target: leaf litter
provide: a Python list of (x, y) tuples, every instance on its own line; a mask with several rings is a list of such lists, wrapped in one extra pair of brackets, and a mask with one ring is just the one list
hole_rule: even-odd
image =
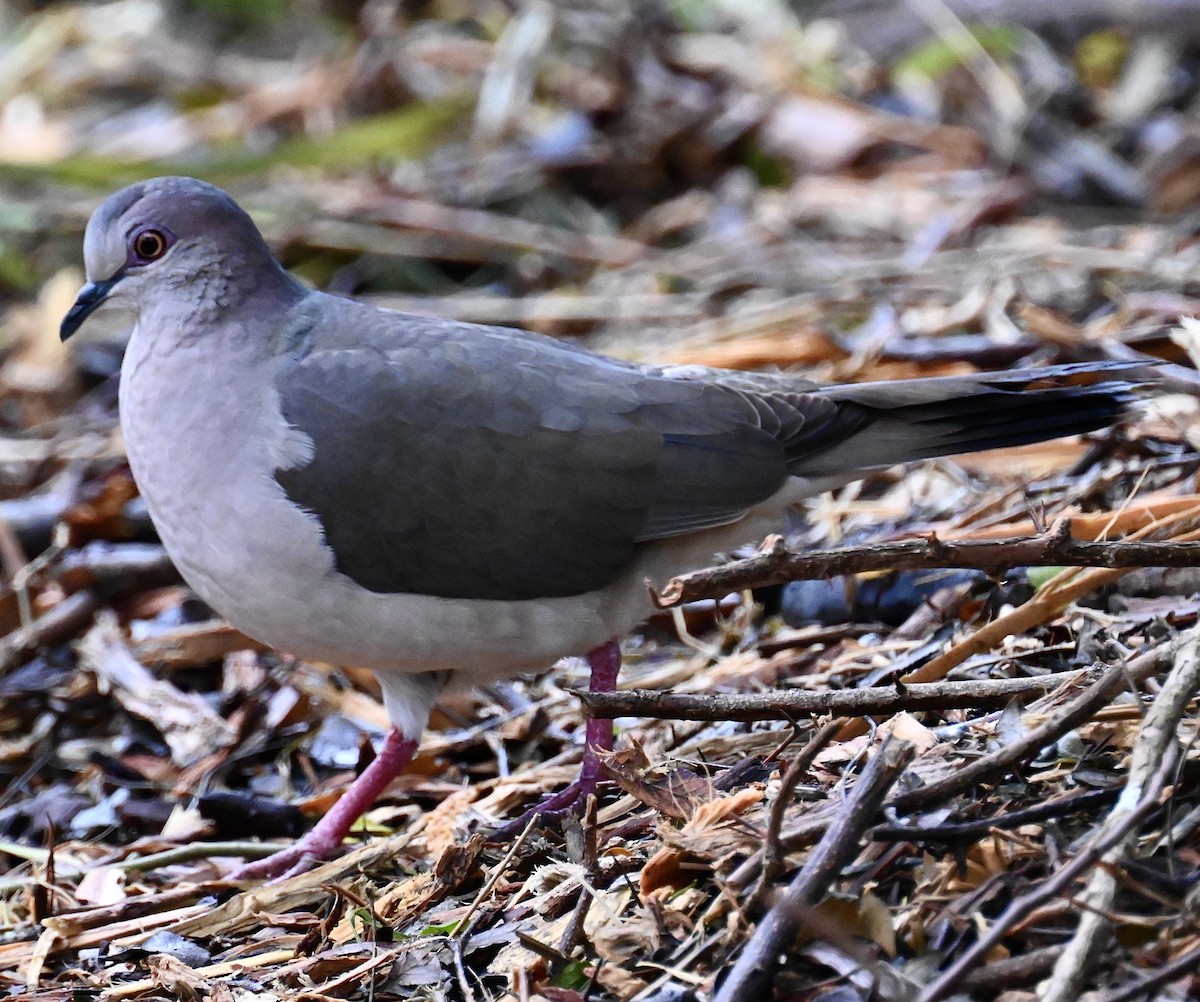
[[(822, 20), (801, 20), (784, 4), (326, 4), (323, 19), (287, 16), (284, 4), (117, 2), (0, 7), (0, 879), (0, 981), (12, 995), (51, 999), (591, 998), (856, 999), (1193, 998), (1200, 955), (1193, 898), (1199, 862), (1193, 719), (1200, 583), (1192, 568), (1020, 568), (1001, 575), (884, 570), (728, 593), (658, 614), (624, 644), (623, 689), (663, 693), (662, 717), (621, 716), (611, 782), (581, 818), (494, 844), (485, 833), (574, 775), (582, 732), (579, 664), (446, 700), (409, 771), (363, 820), (345, 856), (275, 887), (236, 887), (224, 879), (235, 864), (312, 823), (370, 758), (388, 723), (369, 673), (304, 664), (261, 648), (214, 619), (173, 576), (124, 465), (111, 382), (127, 318), (111, 317), (70, 355), (57, 342), (57, 324), (78, 284), (81, 226), (103, 193), (138, 177), (181, 170), (225, 184), (252, 212), (287, 265), (311, 282), (388, 306), (481, 322), (519, 324), (625, 357), (675, 364), (796, 368), (809, 378), (855, 380), (950, 374), (1022, 363), (1160, 358), (1158, 394), (1123, 426), (1090, 436), (879, 473), (809, 505), (786, 530), (794, 550), (908, 539), (997, 540), (1068, 525), (1072, 539), (1185, 543), (1200, 535), (1194, 342), (1197, 177), (1195, 45), (1152, 20), (1043, 24), (1017, 5), (964, 27), (951, 5), (829, 5)], [(875, 718), (838, 717), (831, 702), (747, 721), (721, 715), (726, 696), (849, 691), (892, 700)], [(922, 686), (965, 683), (978, 698), (1017, 679), (1045, 684), (933, 711), (907, 708)], [(705, 696), (708, 719), (672, 719), (672, 696)]]

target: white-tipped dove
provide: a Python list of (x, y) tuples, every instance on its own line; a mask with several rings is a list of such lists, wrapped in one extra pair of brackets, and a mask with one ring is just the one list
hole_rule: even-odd
[[(650, 612), (646, 584), (707, 563), (714, 554), (778, 529), (786, 506), (876, 467), (1087, 432), (1114, 422), (1129, 400), (1128, 367), (1080, 364), (975, 376), (824, 386), (787, 376), (633, 365), (528, 332), (397, 313), (309, 289), (281, 268), (248, 215), (222, 190), (191, 178), (161, 177), (125, 188), (102, 202), (85, 229), (86, 284), (61, 326), (64, 340), (102, 303), (119, 300), (137, 314), (121, 372), (120, 412), (129, 461), (163, 543), (189, 585), (222, 616), (259, 641), (308, 660), (370, 668), (379, 675), (393, 729), (373, 762), (325, 817), (295, 846), (244, 870), (244, 875), (279, 876), (336, 853), (351, 825), (408, 763), (441, 690), (543, 668), (565, 655), (587, 655), (595, 691), (613, 690), (619, 665), (618, 640)], [(590, 720), (580, 780), (537, 810), (561, 810), (594, 786), (602, 771), (595, 751), (612, 747), (612, 723)]]

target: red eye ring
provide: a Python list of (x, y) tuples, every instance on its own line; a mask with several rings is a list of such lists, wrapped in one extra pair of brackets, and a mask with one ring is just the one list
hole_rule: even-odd
[(130, 246), (134, 257), (140, 262), (151, 262), (160, 258), (165, 254), (169, 246), (168, 238), (162, 231), (151, 228), (147, 228), (140, 231), (133, 236)]

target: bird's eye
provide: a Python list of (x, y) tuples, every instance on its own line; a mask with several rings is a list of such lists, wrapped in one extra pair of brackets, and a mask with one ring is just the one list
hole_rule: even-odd
[(133, 236), (130, 245), (134, 259), (139, 263), (149, 263), (162, 257), (166, 252), (169, 246), (169, 240), (167, 234), (160, 230), (152, 228), (148, 228), (139, 231)]

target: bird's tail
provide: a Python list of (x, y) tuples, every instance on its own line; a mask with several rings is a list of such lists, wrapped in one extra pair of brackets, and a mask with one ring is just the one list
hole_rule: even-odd
[(1151, 380), (1149, 362), (1097, 362), (1059, 365), (998, 373), (831, 386), (817, 392), (839, 404), (825, 440), (808, 435), (796, 443), (804, 451), (788, 455), (789, 471), (795, 476), (818, 477), (918, 460), (1032, 443), (1100, 429), (1119, 421)]

